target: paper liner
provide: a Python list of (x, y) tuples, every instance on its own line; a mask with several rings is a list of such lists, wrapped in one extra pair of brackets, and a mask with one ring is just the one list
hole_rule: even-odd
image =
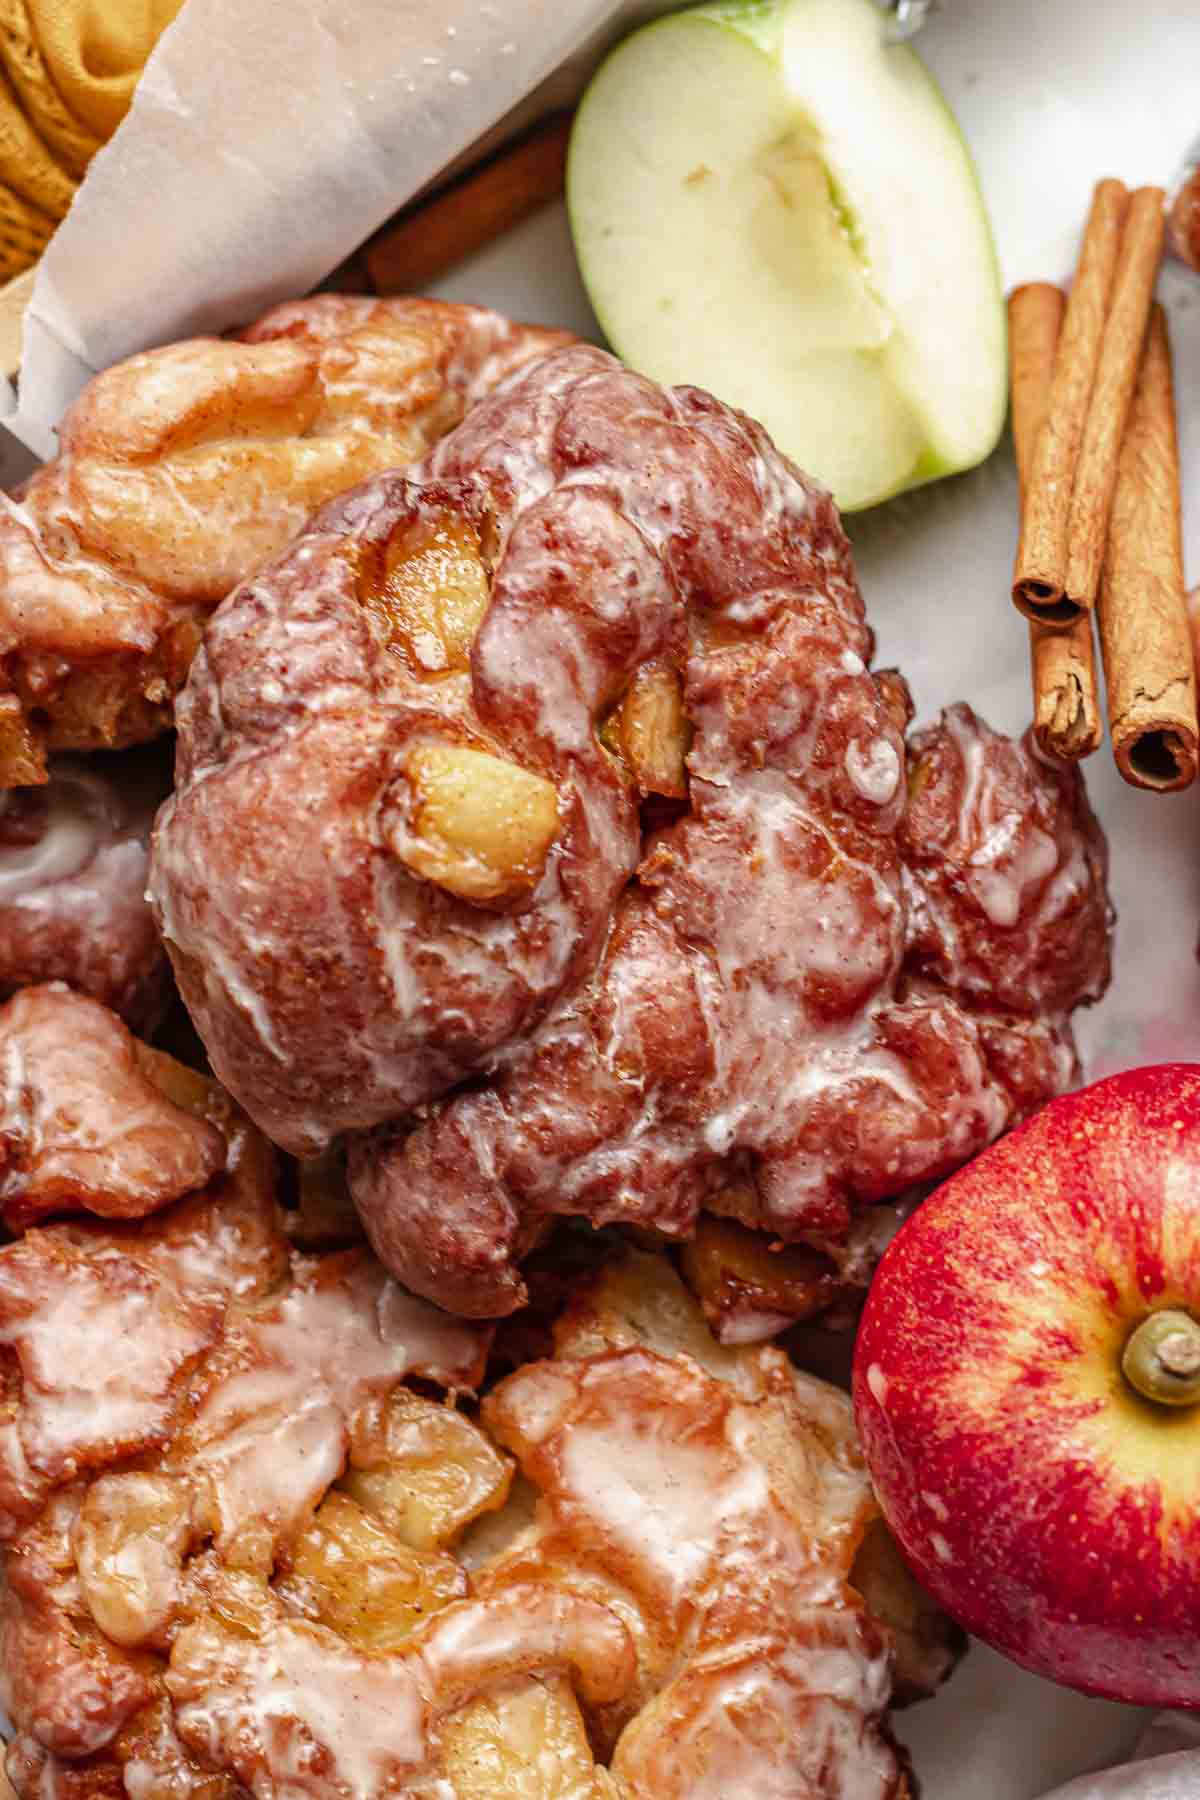
[(97, 156), (70, 212), (42, 260), (26, 320), (19, 398), (0, 395), (0, 413), (8, 427), (40, 457), (53, 453), (55, 422), (90, 375), (138, 349), (243, 323), (279, 300), (309, 292), (386, 219), (573, 58), (589, 59), (622, 28), (665, 7), (636, 0), (499, 0), (443, 5), (421, 0), (321, 0), (295, 7), (276, 0), (189, 0), (148, 63), (131, 111), (109, 146)]

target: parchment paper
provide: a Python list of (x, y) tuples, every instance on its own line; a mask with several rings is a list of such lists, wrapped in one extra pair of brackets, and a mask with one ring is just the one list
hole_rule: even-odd
[(277, 300), (308, 292), (398, 208), (532, 94), (551, 78), (575, 85), (577, 63), (638, 15), (667, 9), (646, 0), (293, 0), (189, 0), (151, 57), (129, 115), (108, 147), (96, 158), (70, 213), (43, 257), (27, 317), (19, 398), (0, 390), (0, 417), (38, 456), (52, 454), (56, 420), (90, 375), (140, 348), (249, 320)]

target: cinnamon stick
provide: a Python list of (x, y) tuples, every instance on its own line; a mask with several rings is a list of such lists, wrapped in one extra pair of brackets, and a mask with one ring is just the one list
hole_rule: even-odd
[[(1033, 619), (1029, 626), (1033, 688), (1035, 738), (1044, 752), (1073, 760), (1092, 754), (1101, 742), (1102, 728), (1091, 617), (1085, 613), (1061, 628)], [(1027, 504), (1034, 447), (1045, 418), (1066, 302), (1060, 288), (1048, 283), (1032, 283), (1014, 290), (1008, 301), (1012, 430), (1022, 515)]]
[(1200, 165), (1188, 169), (1171, 197), (1168, 216), (1167, 239), (1170, 251), (1176, 258), (1195, 271), (1200, 272)]
[(572, 115), (559, 112), (545, 121), (529, 135), (427, 201), (421, 202), (383, 229), (366, 247), (363, 258), (371, 285), (379, 295), (421, 291), (470, 254), (492, 242), (539, 207), (562, 194)]
[(1068, 553), (1068, 524), (1077, 464), (1095, 379), (1116, 268), (1128, 195), (1123, 183), (1107, 178), (1096, 185), (1067, 306), (1044, 424), (1036, 440), (1014, 572), (1013, 599), (1018, 608), (1030, 618), (1068, 624), (1080, 610), (1065, 594)]
[(1196, 778), (1200, 740), (1192, 650), (1184, 586), (1178, 448), (1170, 349), (1165, 313), (1158, 305), (1153, 308), (1120, 456), (1099, 600), (1099, 621), (1113, 750), (1120, 773), (1133, 785), (1163, 791), (1186, 787)]
[(1069, 549), (1065, 583), (1066, 599), (1088, 609), (1095, 604), (1100, 582), (1119, 458), (1139, 368), (1165, 231), (1164, 189), (1144, 186), (1131, 196), (1126, 214), (1116, 275), (1077, 466), (1068, 524)]

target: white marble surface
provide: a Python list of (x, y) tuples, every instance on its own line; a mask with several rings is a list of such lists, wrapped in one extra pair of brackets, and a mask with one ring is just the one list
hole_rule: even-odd
[[(946, 0), (918, 45), (940, 77), (977, 154), (1006, 281), (1067, 277), (1092, 182), (1108, 172), (1130, 181), (1167, 181), (1200, 126), (1200, 2), (1190, 0)], [(879, 660), (903, 666), (923, 715), (954, 698), (967, 697), (997, 726), (1020, 731), (1030, 717), (1027, 636), (1007, 597), (1015, 528), (1015, 478), (1007, 442), (984, 468), (850, 521), (862, 583), (879, 641)], [(1110, 836), (1118, 923), (1116, 980), (1106, 1000), (1083, 1020), (1080, 1035), (1090, 1075), (1149, 1060), (1200, 1059), (1200, 969), (1194, 954), (1200, 918), (1200, 794), (1154, 797), (1124, 787), (1105, 749), (1086, 766), (1090, 793)], [(900, 1719), (928, 1800), (1032, 1800), (1055, 1784), (1126, 1754), (1142, 1726), (1142, 1714), (1055, 1689), (976, 1645), (944, 1693)], [(449, 298), (482, 300), (525, 316), (596, 332), (575, 272), (562, 210), (551, 210), (458, 270), (437, 290)], [(1188, 497), (1186, 527), (1192, 582), (1200, 580), (1200, 279), (1170, 271), (1161, 284), (1175, 334)]]

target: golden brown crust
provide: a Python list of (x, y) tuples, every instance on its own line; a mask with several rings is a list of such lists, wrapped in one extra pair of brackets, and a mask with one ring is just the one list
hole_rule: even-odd
[(463, 1800), (693, 1800), (700, 1793), (828, 1790), (863, 1800), (899, 1800), (906, 1790), (902, 1759), (887, 1732), (891, 1639), (859, 1601), (851, 1566), (874, 1509), (845, 1397), (792, 1369), (778, 1350), (722, 1348), (663, 1257), (631, 1255), (590, 1271), (555, 1324), (553, 1353), (512, 1373), (485, 1401), (481, 1421), (409, 1384), (476, 1385), (487, 1335), (403, 1294), (363, 1250), (300, 1258), (284, 1239), (270, 1151), (214, 1083), (143, 1045), (136, 1068), (186, 1118), (219, 1122), (228, 1166), (207, 1188), (144, 1219), (38, 1225), (0, 1251), (0, 1331), (11, 1345), (0, 1429), (0, 1696), (18, 1731), (7, 1762), (20, 1800), (242, 1800), (302, 1784), (312, 1800), (376, 1800), (442, 1790)]
[[(805, 1320), (829, 1307), (844, 1292), (845, 1284), (831, 1258), (803, 1245), (788, 1245), (739, 1223), (736, 1217), (716, 1217), (717, 1212), (737, 1205), (737, 1198), (719, 1194), (712, 1199), (712, 1213), (700, 1217), (694, 1235), (681, 1250), (681, 1267), (689, 1286), (700, 1302), (713, 1334), (723, 1341), (746, 1343), (773, 1337), (783, 1325)], [(746, 1209), (753, 1218), (756, 1202), (747, 1196)]]
[(848, 1579), (861, 1595), (868, 1611), (890, 1634), (894, 1651), (892, 1704), (900, 1707), (932, 1696), (943, 1683), (967, 1649), (967, 1635), (943, 1613), (913, 1578), (890, 1531), (880, 1517), (872, 1522), (861, 1541)]
[(682, 1240), (736, 1188), (741, 1222), (842, 1261), (855, 1210), (946, 1173), (1073, 1077), (1070, 1011), (1104, 990), (1110, 929), (1102, 839), (1079, 782), (957, 707), (905, 744), (907, 697), (894, 678), (876, 679), (850, 552), (831, 500), (787, 464), (756, 425), (695, 390), (659, 388), (587, 346), (547, 355), (483, 402), (414, 471), (368, 481), (328, 506), (280, 560), (230, 598), (213, 621), (180, 703), (178, 785), (156, 824), (149, 887), (182, 992), (217, 1071), (273, 1140), (304, 1157), (345, 1136), (351, 1189), (377, 1253), (406, 1285), (461, 1313), (496, 1318), (523, 1303), (522, 1260), (560, 1213)]
[(566, 338), (565, 334), (515, 326), (485, 310), (428, 301), (325, 296), (277, 307), (234, 340), (198, 339), (139, 354), (94, 378), (61, 422), (59, 456), (32, 477), (0, 514), (0, 787), (45, 780), (46, 750), (111, 748), (148, 740), (166, 729), (209, 611), (238, 583), (280, 549), (320, 504), (367, 474), (416, 460), (509, 370)]
[(579, 1290), (559, 1326), (555, 1358), (514, 1372), (484, 1402), (483, 1419), (540, 1495), (533, 1523), (476, 1575), (486, 1593), (537, 1580), (605, 1603), (622, 1617), (638, 1651), (638, 1681), (620, 1698), (589, 1715), (620, 1795), (636, 1799), (766, 1791), (894, 1796), (902, 1771), (882, 1723), (891, 1674), (889, 1647), (850, 1586), (850, 1566), (875, 1510), (844, 1397), (792, 1369), (776, 1349), (720, 1348), (663, 1258), (628, 1253)]

